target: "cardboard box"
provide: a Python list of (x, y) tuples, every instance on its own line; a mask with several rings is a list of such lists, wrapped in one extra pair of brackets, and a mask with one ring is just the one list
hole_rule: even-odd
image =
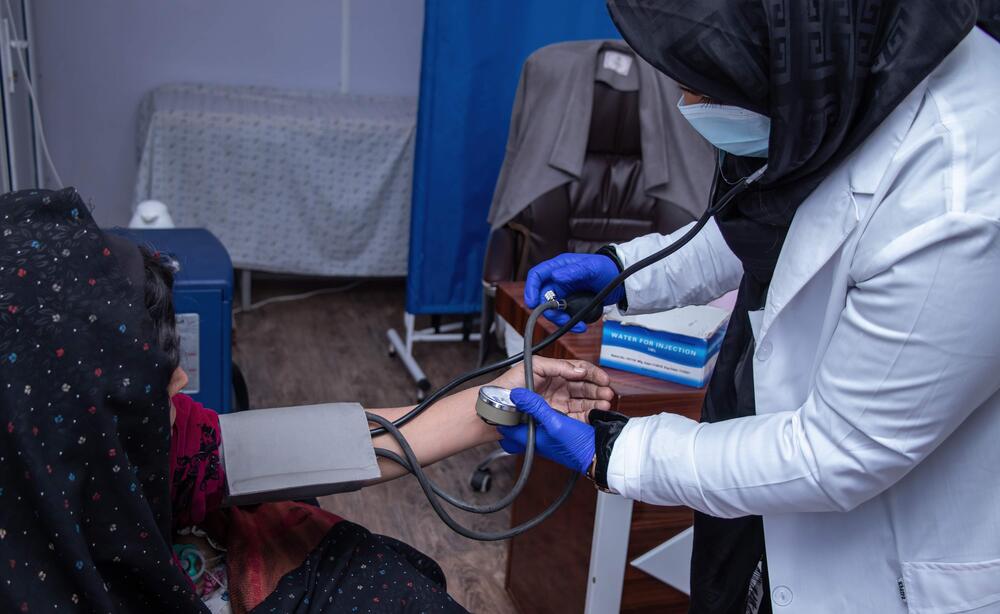
[(718, 307), (706, 305), (685, 307), (658, 313), (633, 316), (622, 315), (613, 309), (605, 318), (599, 365), (666, 380), (693, 387), (705, 386), (710, 376), (728, 323), (729, 311)]

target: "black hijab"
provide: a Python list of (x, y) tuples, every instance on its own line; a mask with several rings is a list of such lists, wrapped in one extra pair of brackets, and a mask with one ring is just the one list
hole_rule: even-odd
[[(741, 195), (716, 219), (723, 236), (745, 269), (736, 305), (703, 406), (702, 421), (712, 422), (754, 414), (752, 359), (754, 345), (747, 312), (762, 308), (784, 239), (797, 208), (838, 163), (854, 152), (895, 108), (936, 67), (977, 24), (996, 37), (1000, 31), (1000, 0), (778, 0), (608, 0), (611, 16), (626, 41), (645, 60), (686, 87), (710, 97), (714, 102), (744, 107), (772, 118), (767, 170), (757, 187)], [(696, 513), (691, 582), (691, 611), (745, 613), (750, 579), (765, 553), (760, 517), (723, 520)], [(762, 159), (725, 156), (716, 183), (747, 176), (762, 165)], [(766, 591), (762, 611), (769, 611)]]
[[(774, 234), (774, 229), (787, 228), (798, 206), (836, 165), (850, 155), (969, 32), (981, 14), (984, 28), (996, 28), (999, 1), (962, 0), (844, 0), (835, 2), (819, 0), (766, 2), (762, 0), (608, 0), (611, 15), (626, 41), (647, 61), (688, 88), (710, 97), (715, 102), (743, 107), (771, 117), (772, 126), (767, 170), (757, 189), (743, 195), (731, 207), (725, 222), (754, 225), (752, 229), (734, 228), (727, 236), (751, 273), (766, 284), (780, 248), (780, 242), (742, 248), (740, 235)], [(761, 160), (726, 157), (726, 176), (745, 176), (761, 165)]]
[(0, 196), (0, 507), (0, 560), (5, 568), (0, 589), (0, 612), (206, 612), (183, 574), (173, 563), (168, 465), (170, 428), (167, 386), (172, 371), (155, 340), (142, 293), (142, 269), (136, 245), (107, 237), (98, 229), (77, 192), (69, 189), (57, 192), (25, 191)]

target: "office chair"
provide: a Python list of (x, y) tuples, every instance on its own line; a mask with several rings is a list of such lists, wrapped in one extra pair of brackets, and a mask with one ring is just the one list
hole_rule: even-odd
[(529, 269), (536, 264), (564, 252), (593, 252), (608, 243), (622, 242), (650, 233), (669, 233), (694, 220), (694, 215), (674, 204), (650, 197), (643, 190), (643, 164), (641, 147), (638, 91), (618, 91), (602, 80), (594, 83), (594, 97), (583, 169), (579, 180), (569, 182), (542, 195), (505, 225), (492, 231), (488, 239), (482, 280), (483, 292), (479, 362), (483, 365), (491, 348), (491, 329), (495, 320), (494, 299), (497, 282), (524, 280)]
[[(694, 220), (696, 216), (675, 204), (650, 197), (644, 190), (638, 90), (622, 91), (599, 79), (595, 79), (592, 109), (583, 167), (580, 177), (548, 192), (533, 201), (509, 222), (491, 232), (487, 246), (482, 279), (483, 295), (480, 330), (479, 364), (484, 365), (491, 350), (495, 317), (494, 298), (498, 282), (524, 280), (529, 269), (536, 264), (565, 252), (591, 253), (609, 243), (624, 242), (649, 233), (669, 233)], [(470, 486), (479, 493), (488, 491), (492, 482), (489, 464), (506, 453), (498, 450), (482, 460), (470, 477)]]

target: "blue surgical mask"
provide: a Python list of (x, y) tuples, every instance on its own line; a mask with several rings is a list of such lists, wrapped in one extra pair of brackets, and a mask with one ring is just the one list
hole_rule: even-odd
[(677, 105), (682, 114), (697, 131), (716, 147), (734, 155), (767, 158), (770, 128), (770, 119), (766, 116), (735, 106), (703, 103), (684, 105), (682, 98)]

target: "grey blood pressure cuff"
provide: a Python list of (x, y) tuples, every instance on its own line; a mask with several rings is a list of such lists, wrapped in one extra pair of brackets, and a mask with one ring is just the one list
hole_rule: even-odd
[(366, 482), (379, 477), (380, 473), (364, 409), (357, 403), (331, 403), (327, 404), (254, 410), (220, 415), (223, 462), (225, 466), (227, 494), (224, 503), (230, 505), (244, 505), (273, 501), (308, 498), (359, 489)]
[[(609, 258), (614, 262), (620, 274), (624, 270), (624, 266), (620, 259), (614, 246), (610, 245), (605, 245), (597, 250), (596, 254), (603, 255)], [(623, 291), (622, 297), (617, 304), (618, 309), (623, 313), (627, 311), (628, 307), (627, 294)]]
[(588, 420), (595, 432), (595, 446), (596, 460), (594, 472), (594, 483), (603, 490), (608, 488), (607, 472), (614, 444), (619, 435), (630, 418), (623, 414), (595, 409), (590, 412)]

